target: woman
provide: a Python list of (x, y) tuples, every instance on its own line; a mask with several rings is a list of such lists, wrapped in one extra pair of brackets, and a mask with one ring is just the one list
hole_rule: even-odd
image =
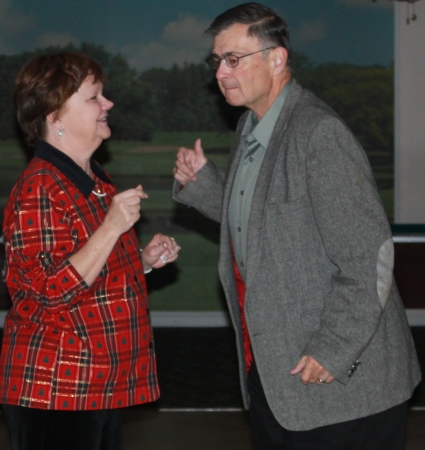
[(7, 283), (13, 305), (6, 317), (0, 367), (0, 397), (11, 431), (14, 450), (68, 449), (76, 450), (121, 449), (119, 408), (156, 400), (159, 395), (144, 273), (176, 260), (180, 248), (172, 238), (157, 233), (141, 254), (133, 226), (140, 216), (140, 202), (147, 197), (140, 185), (119, 194), (107, 175), (92, 158), (93, 153), (111, 133), (107, 120), (108, 112), (114, 104), (103, 96), (104, 76), (99, 64), (76, 52), (36, 56), (22, 68), (15, 82), (14, 99), (19, 122), (29, 145), (35, 145), (34, 156), (15, 186), (6, 207), (3, 227), (7, 264)]

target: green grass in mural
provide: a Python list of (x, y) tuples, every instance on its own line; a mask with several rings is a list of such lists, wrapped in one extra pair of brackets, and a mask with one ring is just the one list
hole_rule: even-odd
[[(218, 254), (218, 244), (197, 233), (191, 233), (179, 234), (173, 233), (173, 236), (182, 248), (178, 261), (173, 264), (171, 282), (157, 289), (151, 289), (149, 296), (152, 309), (160, 310), (216, 311), (224, 308), (217, 268)], [(158, 270), (153, 276), (161, 279), (161, 270)], [(165, 268), (166, 274), (169, 275), (170, 271)]]
[(158, 132), (154, 134), (152, 141), (148, 145), (161, 145), (182, 146), (191, 147), (197, 138), (201, 139), (203, 148), (205, 149), (230, 147), (233, 141), (235, 134), (234, 132), (225, 132), (221, 133), (215, 132)]
[(19, 171), (24, 168), (28, 161), (28, 155), (25, 151), (25, 147), (17, 140), (5, 140), (0, 142), (0, 149), (1, 171), (2, 177), (6, 175), (7, 176), (9, 170), (14, 171)]
[[(171, 200), (172, 174), (177, 148), (181, 146), (192, 147), (194, 140), (198, 137), (202, 138), (203, 146), (208, 156), (222, 169), (226, 166), (228, 154), (226, 149), (230, 147), (234, 133), (158, 133), (150, 143), (129, 141), (121, 142), (109, 140), (94, 154), (111, 176), (120, 191), (141, 183), (150, 197), (142, 202), (143, 221), (136, 227), (141, 245), (145, 245), (155, 232), (160, 231), (173, 236), (182, 247), (181, 255), (176, 263), (149, 275), (150, 297), (152, 310), (201, 311), (216, 311), (225, 308), (217, 272), (218, 250), (218, 237), (217, 228), (206, 219), (202, 219), (196, 211), (179, 207)], [(0, 141), (0, 209), (4, 207), (12, 186), (27, 163), (30, 152), (26, 153), (19, 141)], [(393, 217), (392, 165), (383, 164), (374, 167), (374, 171), (386, 211), (389, 217)], [(183, 218), (183, 224), (177, 222)]]
[(384, 208), (386, 212), (387, 216), (391, 222), (393, 221), (394, 217), (394, 193), (393, 189), (381, 189), (380, 188), (379, 193), (383, 202)]
[[(154, 214), (159, 211), (172, 211), (176, 203), (172, 200), (171, 193), (171, 187), (173, 182), (174, 181), (170, 180), (170, 190), (160, 190), (145, 188), (145, 192), (148, 194), (149, 198), (142, 201), (141, 206), (143, 213), (152, 213)], [(141, 182), (143, 185), (143, 178)]]
[[(118, 142), (113, 140), (105, 143), (104, 149), (106, 152), (107, 161), (103, 164), (104, 168), (112, 175), (126, 175), (171, 176), (178, 147), (185, 146), (192, 148), (194, 142), (198, 137), (202, 138), (202, 144), (205, 151), (215, 163), (224, 168), (227, 158), (227, 154), (211, 152), (209, 155), (208, 150), (215, 149), (224, 149), (229, 148), (235, 133), (216, 133), (208, 132), (206, 133), (158, 133), (154, 137), (153, 141), (148, 143), (129, 141)], [(98, 152), (102, 155), (103, 148)]]

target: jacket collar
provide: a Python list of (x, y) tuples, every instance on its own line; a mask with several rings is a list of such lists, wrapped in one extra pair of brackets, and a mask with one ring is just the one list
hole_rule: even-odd
[[(45, 141), (37, 141), (35, 147), (34, 156), (42, 159), (48, 162), (54, 166), (66, 176), (87, 199), (95, 186), (95, 181), (79, 166), (68, 156)], [(110, 179), (98, 164), (91, 157), (90, 162), (91, 169), (96, 176), (105, 183), (112, 184)]]

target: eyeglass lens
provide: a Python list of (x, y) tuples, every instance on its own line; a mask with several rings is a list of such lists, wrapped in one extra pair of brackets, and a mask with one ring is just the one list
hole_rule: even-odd
[(224, 58), (225, 62), (228, 67), (232, 68), (236, 67), (239, 63), (239, 57), (234, 55), (229, 55)]
[(224, 60), (227, 66), (231, 68), (232, 68), (236, 67), (239, 63), (239, 57), (235, 55), (227, 55), (227, 56), (221, 59), (215, 56), (211, 56), (207, 58), (206, 62), (210, 68), (214, 69), (218, 69), (222, 61)]
[(214, 69), (218, 69), (222, 61), (224, 60), (227, 66), (231, 68), (237, 67), (240, 59), (264, 51), (276, 48), (277, 47), (270, 47), (260, 50), (240, 56), (237, 56), (232, 54), (228, 55), (223, 58), (220, 58), (216, 56), (212, 55), (206, 59), (206, 62), (210, 68)]

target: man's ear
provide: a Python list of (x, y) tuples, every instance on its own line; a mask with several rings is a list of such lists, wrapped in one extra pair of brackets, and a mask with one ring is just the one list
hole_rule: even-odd
[(273, 60), (275, 71), (276, 74), (281, 72), (286, 68), (288, 59), (288, 50), (283, 47), (276, 47), (278, 48), (274, 49)]

